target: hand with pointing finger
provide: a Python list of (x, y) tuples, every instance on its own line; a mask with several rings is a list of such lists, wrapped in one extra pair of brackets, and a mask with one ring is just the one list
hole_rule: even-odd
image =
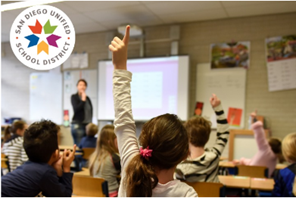
[(109, 50), (112, 51), (113, 56), (112, 57), (113, 64), (115, 69), (119, 69), (126, 70), (127, 68), (126, 64), (127, 60), (127, 51), (129, 39), (130, 25), (126, 26), (126, 30), (124, 38), (122, 40), (117, 37), (114, 37), (114, 38), (109, 46)]
[(220, 105), (221, 103), (220, 99), (214, 94), (213, 93), (211, 98), (210, 96), (210, 102), (213, 108), (214, 108)]

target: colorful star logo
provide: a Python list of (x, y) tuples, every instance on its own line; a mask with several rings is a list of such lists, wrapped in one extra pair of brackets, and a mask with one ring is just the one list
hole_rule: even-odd
[(37, 45), (37, 54), (38, 54), (43, 51), (48, 54), (49, 54), (49, 45), (58, 48), (56, 41), (61, 38), (61, 37), (54, 34), (53, 33), (57, 27), (58, 26), (51, 26), (50, 21), (49, 19), (43, 27), (43, 29), (45, 34), (52, 34), (46, 38), (47, 42), (47, 43), (44, 41), (39, 42), (40, 38), (34, 34), (41, 34), (42, 32), (42, 27), (38, 20), (36, 20), (36, 22), (35, 26), (29, 26), (33, 34), (31, 34), (31, 35), (24, 37), (30, 41), (28, 48), (32, 47)]

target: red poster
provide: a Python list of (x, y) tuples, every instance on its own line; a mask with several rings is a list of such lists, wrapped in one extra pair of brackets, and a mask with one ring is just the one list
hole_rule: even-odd
[(242, 113), (242, 109), (236, 108), (232, 108), (230, 107), (228, 111), (228, 115), (227, 119), (230, 126), (238, 126), (239, 128), (241, 121)]

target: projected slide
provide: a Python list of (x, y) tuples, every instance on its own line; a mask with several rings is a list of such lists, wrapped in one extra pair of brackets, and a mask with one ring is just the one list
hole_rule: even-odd
[[(145, 121), (162, 114), (171, 113), (178, 115), (182, 120), (186, 120), (188, 115), (188, 70), (189, 60), (188, 56), (181, 56), (179, 57), (151, 58), (134, 59), (128, 60), (127, 64), (128, 70), (133, 73), (131, 85), (132, 109), (133, 115), (135, 120)], [(98, 67), (98, 120), (114, 120), (114, 107), (112, 91), (112, 86), (113, 66), (112, 61), (100, 61)]]

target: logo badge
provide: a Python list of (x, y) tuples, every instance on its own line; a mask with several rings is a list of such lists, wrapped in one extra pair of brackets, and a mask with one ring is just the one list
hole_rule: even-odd
[(25, 65), (33, 69), (40, 70), (50, 70), (63, 64), (68, 59), (72, 52), (75, 44), (75, 29), (69, 17), (62, 11), (52, 6), (44, 5), (39, 6), (33, 6), (21, 12), (15, 20), (11, 28), (10, 35), (10, 41), (11, 47), (16, 57)]

